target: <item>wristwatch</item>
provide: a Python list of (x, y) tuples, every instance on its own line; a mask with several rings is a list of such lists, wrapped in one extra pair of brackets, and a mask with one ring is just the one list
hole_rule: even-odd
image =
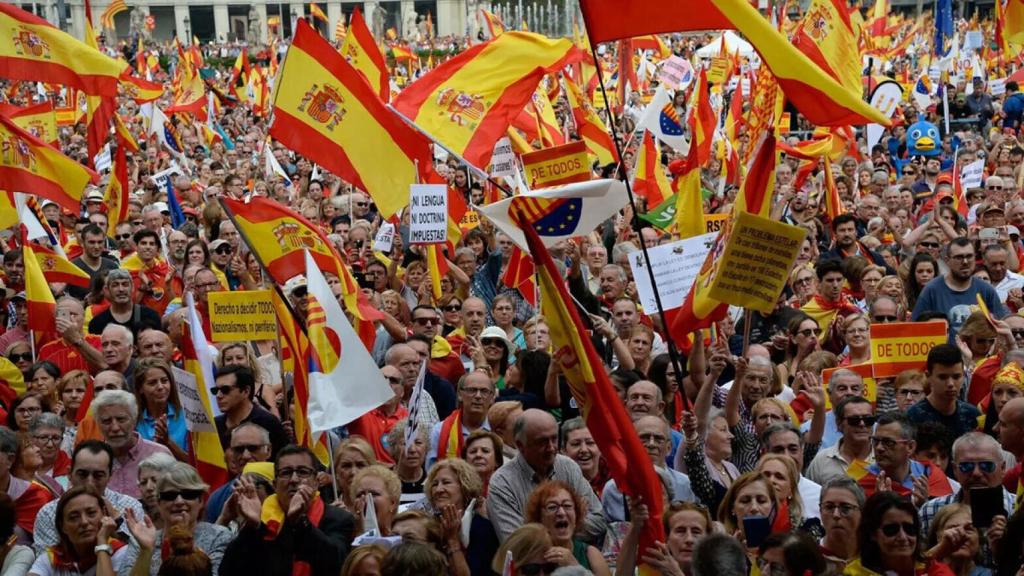
[(112, 555), (114, 549), (108, 544), (102, 544), (94, 547), (94, 553), (98, 554), (101, 552), (105, 552), (108, 554)]

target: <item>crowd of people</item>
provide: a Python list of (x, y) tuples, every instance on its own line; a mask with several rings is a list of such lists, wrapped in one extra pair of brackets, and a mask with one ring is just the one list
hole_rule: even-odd
[[(1024, 209), (1019, 128), (1024, 108), (1017, 83), (1006, 82), (1006, 96), (992, 96), (981, 77), (947, 87), (957, 125), (932, 151), (919, 151), (914, 124), (942, 124), (943, 106), (903, 102), (878, 145), (867, 149), (863, 133), (847, 155), (810, 172), (799, 157), (783, 154), (776, 168), (772, 217), (808, 231), (785, 288), (771, 314), (735, 309), (712, 330), (694, 333), (691, 347), (669, 353), (677, 338), (656, 311), (642, 308), (628, 255), (677, 239), (673, 234), (640, 223), (630, 206), (588, 234), (551, 247), (603, 365), (650, 461), (662, 486), (664, 514), (652, 519), (648, 504), (618, 488), (553, 352), (549, 325), (530, 297), (503, 283), (515, 242), (483, 217), (447, 254), (449, 269), (435, 298), (425, 251), (409, 244), (407, 215), (386, 254), (373, 246), (382, 221), (370, 196), (267, 137), (268, 120), (241, 103), (221, 109), (216, 120), (226, 137), (210, 145), (197, 125), (176, 114), (172, 121), (186, 151), (181, 161), (148, 137), (138, 105), (122, 94), (117, 111), (143, 148), (128, 155), (130, 197), (127, 219), (110, 227), (102, 184), (87, 188), (78, 212), (39, 197), (39, 213), (72, 263), (91, 277), (89, 287), (50, 283), (56, 299), (56, 332), (30, 332), (24, 255), (16, 229), (4, 237), (0, 281), (0, 553), (0, 575), (344, 575), (634, 574), (642, 563), (667, 576), (771, 576), (1011, 576), (1024, 574), (1024, 516), (1016, 511), (1024, 446)], [(207, 332), (211, 292), (276, 288), (217, 198), (245, 200), (259, 195), (283, 204), (323, 229), (372, 305), (383, 313), (371, 351), (394, 397), (329, 435), (327, 463), (295, 435), (296, 400), (277, 340), (218, 342), (210, 391), (220, 414), (214, 419), (230, 480), (213, 486), (196, 456), (180, 393), (190, 293)], [(932, 347), (920, 368), (876, 380), (861, 368), (872, 361), (871, 327), (880, 323), (947, 321), (949, 342)], [(715, 159), (702, 169), (705, 214), (728, 213), (737, 193)], [(495, 194), (455, 159), (437, 160), (435, 170), (474, 207)], [(84, 125), (61, 128), (60, 150), (88, 162)], [(278, 287), (296, 311), (307, 310), (307, 281), (301, 275)], [(624, 135), (633, 132), (645, 95), (637, 92), (616, 122)], [(962, 190), (953, 178), (976, 159), (985, 165), (981, 186)], [(822, 170), (832, 170), (844, 213), (829, 218)], [(0, 80), (11, 104), (32, 104), (37, 87)], [(640, 139), (634, 139), (623, 167), (594, 165), (594, 176), (630, 172)], [(667, 43), (687, 58), (707, 38), (678, 36)], [(661, 522), (666, 539), (641, 550), (642, 527)], [(151, 177), (176, 165), (172, 197)], [(572, 126), (564, 96), (554, 103), (561, 125)], [(264, 155), (271, 153), (288, 178), (264, 170)], [(340, 279), (323, 271), (343, 306)], [(174, 203), (180, 204), (185, 223), (171, 226)], [(424, 362), (423, 394), (410, 406)], [(662, 169), (677, 157), (666, 148)]]

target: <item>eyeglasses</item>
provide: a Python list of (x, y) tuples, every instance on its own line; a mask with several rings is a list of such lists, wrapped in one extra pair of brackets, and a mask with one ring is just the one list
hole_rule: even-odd
[(816, 336), (820, 336), (822, 333), (822, 329), (818, 328), (813, 329), (810, 328), (798, 331), (797, 334), (805, 337)]
[(930, 249), (936, 249), (940, 247), (939, 243), (929, 242), (919, 242), (918, 245), (919, 246), (923, 248)]
[(968, 461), (956, 463), (958, 470), (963, 474), (972, 474), (977, 466), (983, 474), (991, 474), (996, 470), (997, 464), (993, 461), (982, 461), (978, 462)]
[(429, 318), (421, 317), (419, 318), (414, 318), (413, 320), (417, 325), (422, 326), (431, 326), (436, 325), (440, 323), (439, 319), (435, 318)]
[(197, 501), (205, 494), (205, 490), (187, 489), (183, 489), (179, 490), (169, 490), (160, 492), (159, 499), (164, 502), (172, 502), (176, 500), (180, 497), (184, 500), (189, 501)]
[(873, 446), (883, 446), (887, 450), (894, 450), (898, 445), (907, 443), (909, 441), (902, 439), (896, 439), (872, 436), (870, 440)]
[(803, 278), (799, 278), (794, 281), (794, 286), (809, 284), (812, 282), (813, 278), (811, 277), (807, 277)]
[(524, 576), (531, 576), (550, 575), (560, 567), (557, 563), (550, 562), (546, 563), (531, 563), (522, 565), (516, 567), (516, 572)]
[(462, 391), (471, 397), (478, 396), (484, 397), (488, 397), (492, 395), (493, 391), (487, 388), (469, 388), (463, 387)]
[(443, 307), (443, 311), (452, 313), (461, 311), (461, 304), (450, 304)]
[(574, 502), (564, 502), (560, 503), (554, 502), (550, 502), (543, 507), (545, 511), (551, 514), (555, 514), (560, 510), (564, 510), (567, 512), (572, 512), (575, 508)]
[(220, 283), (216, 281), (210, 282), (200, 284), (196, 284), (195, 287), (198, 290), (210, 290), (220, 286)]
[(849, 416), (845, 418), (846, 424), (853, 426), (864, 426), (869, 427), (874, 425), (876, 421), (876, 417), (872, 415), (859, 415), (857, 416)]
[(131, 238), (133, 236), (130, 234), (123, 234), (119, 235), (115, 235), (115, 239), (118, 240), (126, 240)]
[(987, 186), (986, 188), (989, 190), (999, 191), (1003, 190), (1003, 187), (1001, 186), (991, 185), (993, 186)]
[(858, 506), (844, 503), (836, 503), (829, 502), (821, 504), (821, 512), (827, 515), (831, 515), (838, 511), (841, 517), (849, 517), (853, 512), (861, 510)]
[(894, 537), (902, 530), (904, 534), (910, 537), (916, 537), (919, 532), (919, 527), (912, 523), (891, 523), (880, 526), (880, 528), (883, 534), (888, 537)]
[(894, 315), (875, 315), (872, 320), (876, 323), (885, 323), (894, 322), (898, 321), (898, 317)]
[(9, 354), (8, 359), (15, 363), (22, 361), (32, 361), (33, 358), (30, 352), (20, 354), (16, 353)]
[(314, 475), (316, 471), (312, 468), (306, 467), (299, 467), (295, 468), (287, 468), (279, 470), (276, 475), (277, 479), (282, 479), (287, 480), (294, 476), (295, 476), (301, 480), (311, 479)]
[(42, 412), (42, 407), (20, 407), (15, 410), (16, 414), (33, 414)]
[(60, 443), (63, 437), (59, 435), (34, 435), (33, 438), (37, 441), (43, 444), (53, 444), (55, 445)]
[(484, 346), (492, 346), (499, 347), (504, 346), (504, 342), (498, 338), (486, 338), (481, 340), (481, 344)]
[(911, 397), (915, 397), (919, 396), (923, 394), (923, 390), (912, 389), (908, 389), (904, 388), (897, 392), (896, 395), (899, 396)]
[(232, 248), (229, 246), (221, 246), (214, 250), (214, 253), (221, 255), (224, 255), (229, 254), (232, 252)]
[(265, 448), (267, 445), (255, 444), (248, 444), (246, 445), (231, 446), (230, 450), (237, 455), (241, 455), (247, 452), (254, 454), (259, 451)]
[(214, 386), (210, 388), (210, 392), (215, 396), (220, 395), (227, 395), (236, 387), (232, 385), (224, 385), (222, 386)]

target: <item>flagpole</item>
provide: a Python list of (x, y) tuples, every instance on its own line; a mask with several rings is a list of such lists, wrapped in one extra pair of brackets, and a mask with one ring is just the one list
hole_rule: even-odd
[[(640, 239), (640, 245), (654, 296), (656, 307), (661, 320), (663, 330), (669, 336), (666, 340), (671, 362), (676, 374), (683, 375), (679, 354), (669, 332), (669, 327), (646, 244), (643, 240), (634, 193), (628, 177), (622, 178), (633, 215), (631, 224)], [(609, 123), (613, 141), (620, 161), (619, 166), (623, 166), (624, 151), (619, 136), (614, 112), (609, 105), (608, 109)], [(591, 44), (591, 50), (592, 56), (597, 64), (597, 75), (602, 96), (606, 105), (608, 105), (607, 93), (596, 45)], [(683, 393), (684, 410), (688, 410), (692, 407), (687, 395)], [(617, 165), (616, 176), (620, 173)], [(587, 23), (584, 17), (585, 27)]]

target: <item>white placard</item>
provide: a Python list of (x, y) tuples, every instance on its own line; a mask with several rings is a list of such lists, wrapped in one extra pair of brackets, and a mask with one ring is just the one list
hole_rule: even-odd
[[(682, 306), (718, 233), (714, 232), (658, 246), (648, 249), (662, 305), (666, 311)], [(657, 310), (654, 293), (642, 251), (637, 251), (629, 254), (629, 260), (641, 305), (647, 311)]]
[(96, 172), (102, 172), (111, 168), (112, 162), (110, 145), (108, 143), (94, 158), (94, 164)]
[(447, 240), (447, 199), (448, 189), (446, 185), (440, 184), (413, 184), (410, 188), (411, 193), (410, 204), (410, 227), (409, 236), (410, 244), (423, 244), (442, 243)]
[(988, 85), (990, 95), (995, 96), (1000, 96), (1004, 94), (1006, 90), (1005, 88), (1006, 78), (1002, 78), (1000, 79), (995, 79), (989, 80)]
[(963, 48), (966, 50), (982, 49), (984, 42), (982, 33), (980, 30), (970, 30), (965, 33)]
[(741, 95), (745, 98), (749, 98), (751, 94), (751, 81), (749, 77), (743, 77), (740, 82)]
[(388, 253), (392, 250), (395, 231), (395, 226), (389, 222), (386, 221), (382, 222), (374, 239), (373, 247), (373, 251), (378, 252)]
[(178, 395), (185, 417), (188, 430), (195, 432), (216, 432), (216, 428), (213, 422), (209, 418), (200, 398), (195, 376), (188, 372), (172, 366), (172, 371), (178, 391)]
[(501, 138), (496, 142), (491, 160), (491, 166), (490, 175), (493, 177), (509, 177), (514, 175), (516, 170), (515, 155), (510, 139), (506, 136)]
[(965, 190), (982, 187), (984, 168), (984, 159), (979, 159), (966, 165), (962, 168), (960, 173), (961, 187)]
[(658, 79), (661, 83), (673, 90), (685, 89), (692, 81), (694, 76), (693, 67), (689, 61), (681, 57), (673, 55), (663, 63)]
[(183, 174), (182, 170), (175, 164), (168, 168), (151, 176), (152, 179), (157, 186), (157, 191), (166, 191), (167, 187), (167, 181), (175, 174)]

